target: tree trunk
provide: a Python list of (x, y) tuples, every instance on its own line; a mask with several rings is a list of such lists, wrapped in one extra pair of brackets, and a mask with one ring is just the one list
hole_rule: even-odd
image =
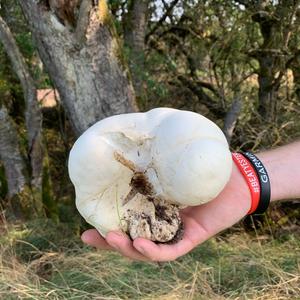
[(260, 66), (258, 71), (259, 93), (258, 95), (259, 99), (259, 108), (258, 110), (260, 114), (266, 121), (271, 122), (275, 120), (276, 116), (276, 112), (278, 93), (280, 82), (276, 80), (276, 74), (282, 70), (282, 66), (284, 66), (284, 53), (282, 52), (284, 40), (282, 33), (282, 26), (280, 20), (278, 20), (276, 16), (272, 15), (268, 12), (263, 10), (258, 10), (252, 17), (253, 21), (259, 24), (261, 33), (263, 37), (263, 43), (260, 48), (251, 53), (258, 61)]
[(133, 88), (129, 79), (127, 66), (124, 61), (112, 20), (104, 0), (99, 0), (99, 8), (91, 6), (91, 0), (81, 0), (80, 12), (76, 22), (79, 27), (75, 28), (62, 19), (62, 14), (58, 14), (59, 9), (55, 13), (50, 9), (48, 1), (22, 0), (20, 4), (31, 29), (41, 58), (52, 80), (60, 95), (64, 107), (76, 133), (80, 134), (90, 126), (100, 119), (116, 114), (132, 112), (137, 110)]
[(148, 12), (149, 0), (132, 0), (128, 9), (128, 13), (125, 17), (124, 24), (124, 38), (125, 44), (132, 48), (134, 51), (143, 52), (145, 47), (145, 39), (148, 17)]
[(18, 141), (18, 134), (13, 122), (8, 113), (6, 108), (3, 104), (0, 110), (0, 156), (3, 163), (5, 169), (8, 186), (8, 196), (11, 197), (17, 194), (24, 189), (27, 181), (25, 174), (26, 170), (26, 166), (23, 159), (19, 148)]
[(231, 106), (225, 117), (223, 131), (226, 137), (229, 144), (230, 144), (235, 127), (242, 108), (242, 104), (240, 95), (238, 94), (236, 94)]
[(263, 38), (263, 42), (259, 49), (258, 49), (251, 54), (258, 60), (260, 66), (258, 74), (259, 88), (259, 111), (261, 115), (265, 120), (270, 122), (276, 120), (276, 108), (278, 100), (278, 94), (282, 77), (288, 67), (288, 55), (289, 45), (294, 27), (296, 23), (299, 4), (297, 1), (280, 1), (276, 7), (272, 7), (272, 3), (269, 1), (259, 1), (255, 6), (256, 11), (252, 16), (252, 20), (259, 24), (261, 33)]
[(260, 66), (258, 76), (259, 90), (258, 94), (259, 100), (259, 106), (258, 110), (261, 116), (266, 120), (270, 122), (274, 121), (276, 118), (278, 92), (279, 88), (279, 84), (274, 84), (276, 80), (275, 76), (280, 69), (278, 63), (278, 58), (273, 54), (268, 51), (265, 53), (261, 53), (257, 59), (258, 59)]
[(296, 96), (299, 102), (300, 100), (300, 53), (298, 53), (296, 58), (294, 62), (291, 67), (293, 74), (294, 91)]
[(124, 19), (123, 25), (124, 31), (124, 38), (125, 46), (129, 48), (130, 54), (130, 69), (132, 74), (133, 82), (136, 93), (138, 97), (143, 99), (145, 96), (145, 90), (143, 87), (144, 78), (143, 80), (143, 74), (145, 66), (145, 40), (148, 18), (149, 0), (134, 0), (130, 2), (127, 14)]
[(30, 159), (30, 164), (31, 168), (30, 173), (31, 180), (30, 184), (32, 189), (36, 204), (36, 208), (41, 215), (43, 210), (42, 199), (42, 190), (43, 156), (42, 133), (42, 115), (37, 100), (37, 92), (32, 78), (21, 53), (9, 28), (0, 16), (0, 39), (8, 56), (9, 57), (14, 70), (21, 83), (24, 95), (26, 105), (25, 118), (28, 142), (28, 155)]
[(13, 121), (9, 115), (6, 108), (3, 104), (0, 109), (0, 158), (3, 164), (5, 171), (5, 175), (8, 186), (8, 198), (10, 202), (8, 206), (9, 210), (9, 215), (13, 215), (18, 218), (22, 218), (31, 212), (34, 216), (36, 211), (31, 197), (31, 192), (28, 186), (26, 171), (26, 165), (21, 153), (18, 142), (19, 141), (19, 137)]

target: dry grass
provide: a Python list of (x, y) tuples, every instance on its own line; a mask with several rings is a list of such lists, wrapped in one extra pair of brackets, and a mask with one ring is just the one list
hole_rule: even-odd
[[(68, 240), (63, 238), (67, 235), (53, 226), (43, 226), (38, 230), (34, 230), (34, 225), (18, 226), (8, 225), (2, 231), (0, 254), (0, 299), (106, 299), (156, 299), (160, 300), (195, 299), (256, 299), (275, 300), (284, 299), (300, 299), (300, 238), (292, 234), (288, 235), (285, 240), (275, 240), (269, 236), (251, 237), (243, 232), (231, 234), (226, 237), (212, 239), (196, 249), (190, 254), (171, 263), (166, 263), (161, 266), (154, 264), (129, 261), (114, 253), (95, 251), (83, 246), (76, 235), (68, 235)], [(45, 228), (52, 232), (46, 232)]]

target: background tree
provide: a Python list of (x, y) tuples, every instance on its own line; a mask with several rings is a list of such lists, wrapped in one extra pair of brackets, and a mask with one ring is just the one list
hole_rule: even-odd
[[(224, 131), (233, 149), (248, 149), (255, 150), (288, 142), (300, 135), (299, 108), (299, 10), (299, 1), (240, 1), (208, 0), (204, 1), (184, 0), (131, 1), (119, 0), (103, 1), (81, 0), (35, 0), (13, 1), (1, 0), (1, 15), (10, 28), (23, 57), (23, 63), (31, 77), (32, 95), (35, 88), (55, 88), (60, 95), (55, 108), (42, 108), (43, 128), (39, 127), (35, 115), (41, 113), (40, 109), (29, 109), (28, 102), (22, 100), (23, 90), (26, 97), (26, 85), (11, 67), (18, 61), (12, 51), (8, 57), (4, 48), (0, 48), (0, 93), (4, 103), (2, 112), (3, 130), (8, 126), (15, 135), (9, 153), (20, 153), (20, 170), (26, 168), (33, 186), (32, 162), (34, 157), (30, 151), (32, 142), (31, 125), (42, 133), (45, 153), (49, 153), (50, 170), (43, 178), (54, 178), (54, 186), (46, 185), (48, 190), (53, 190), (55, 197), (65, 201), (54, 203), (69, 206), (73, 202), (72, 189), (68, 180), (66, 165), (68, 151), (75, 138), (96, 121), (113, 114), (147, 110), (159, 106), (167, 106), (199, 112), (214, 120)], [(3, 153), (7, 154), (8, 139), (3, 133)], [(2, 154), (2, 164), (9, 159)], [(21, 176), (17, 176), (18, 182), (24, 182)], [(19, 166), (11, 160), (10, 165)]]
[(40, 56), (55, 86), (59, 92), (63, 105), (77, 134), (81, 133), (98, 120), (113, 114), (131, 112), (137, 109), (135, 102), (134, 92), (129, 78), (127, 69), (115, 30), (113, 21), (105, 1), (101, 0), (98, 6), (94, 6), (91, 1), (72, 1), (72, 5), (67, 1), (39, 1), (28, 0), (19, 2), (35, 39)]
[(38, 216), (43, 215), (42, 195), (43, 169), (44, 153), (42, 139), (42, 115), (37, 100), (37, 93), (33, 78), (31, 77), (30, 72), (10, 30), (5, 22), (0, 15), (0, 39), (9, 58), (15, 72), (21, 83), (25, 101), (25, 125), (27, 133), (27, 154), (29, 162), (29, 168), (26, 168), (26, 162), (22, 156), (20, 148), (18, 144), (20, 139), (19, 135), (15, 128), (14, 123), (5, 106), (5, 100), (1, 105), (1, 137), (0, 156), (3, 162), (7, 176), (8, 188), (8, 196), (12, 199), (11, 204), (19, 217), (26, 215)]

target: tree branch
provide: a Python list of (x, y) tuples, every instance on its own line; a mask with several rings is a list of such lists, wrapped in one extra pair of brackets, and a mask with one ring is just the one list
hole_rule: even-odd
[(162, 26), (163, 23), (166, 19), (171, 13), (173, 9), (177, 4), (180, 1), (178, 0), (174, 0), (168, 7), (165, 12), (161, 18), (146, 35), (145, 39), (146, 41), (147, 42), (150, 36), (154, 34), (158, 28)]
[(9, 28), (0, 15), (0, 39), (11, 62), (14, 70), (18, 77), (22, 85), (24, 92), (28, 93), (34, 93), (35, 89), (30, 75), (27, 69), (27, 67), (21, 53), (18, 48), (13, 36)]
[(219, 92), (216, 88), (212, 83), (200, 80), (197, 80), (196, 83), (197, 84), (209, 90), (215, 94), (218, 98), (221, 98), (222, 97)]
[(209, 95), (204, 92), (201, 86), (189, 79), (181, 75), (177, 76), (178, 79), (181, 83), (195, 94), (199, 100), (199, 102), (207, 107), (217, 118), (222, 118), (222, 120), (225, 116), (225, 112), (220, 105), (213, 100)]
[(86, 32), (89, 22), (89, 17), (90, 11), (92, 8), (92, 1), (90, 0), (82, 0), (82, 2), (80, 6), (79, 14), (76, 27), (75, 33), (75, 37), (78, 43), (81, 45), (83, 44), (85, 40), (85, 36)]
[(228, 143), (230, 143), (236, 123), (241, 111), (242, 105), (242, 103), (239, 95), (237, 95), (233, 101), (231, 106), (225, 117), (223, 131), (227, 139)]
[(296, 22), (297, 18), (297, 13), (299, 8), (300, 0), (294, 2), (294, 3), (292, 12), (289, 18), (288, 24), (285, 29), (286, 29), (284, 32), (284, 41), (283, 43), (285, 48), (287, 48), (292, 34), (292, 28), (294, 23)]
[(10, 60), (14, 70), (21, 83), (24, 95), (26, 105), (25, 118), (28, 140), (28, 154), (30, 158), (32, 173), (32, 184), (34, 187), (41, 188), (42, 180), (42, 165), (43, 159), (42, 136), (42, 116), (40, 108), (37, 101), (37, 92), (34, 83), (24, 59), (9, 28), (0, 15), (0, 40), (3, 44), (5, 50)]

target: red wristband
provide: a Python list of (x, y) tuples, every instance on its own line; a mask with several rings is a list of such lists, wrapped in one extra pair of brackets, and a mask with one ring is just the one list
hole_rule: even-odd
[(248, 213), (248, 214), (252, 214), (257, 208), (259, 203), (260, 197), (260, 192), (261, 192), (259, 179), (258, 178), (254, 169), (248, 160), (240, 153), (232, 153), (233, 160), (240, 171), (243, 175), (243, 176), (247, 183), (251, 194), (251, 207)]

